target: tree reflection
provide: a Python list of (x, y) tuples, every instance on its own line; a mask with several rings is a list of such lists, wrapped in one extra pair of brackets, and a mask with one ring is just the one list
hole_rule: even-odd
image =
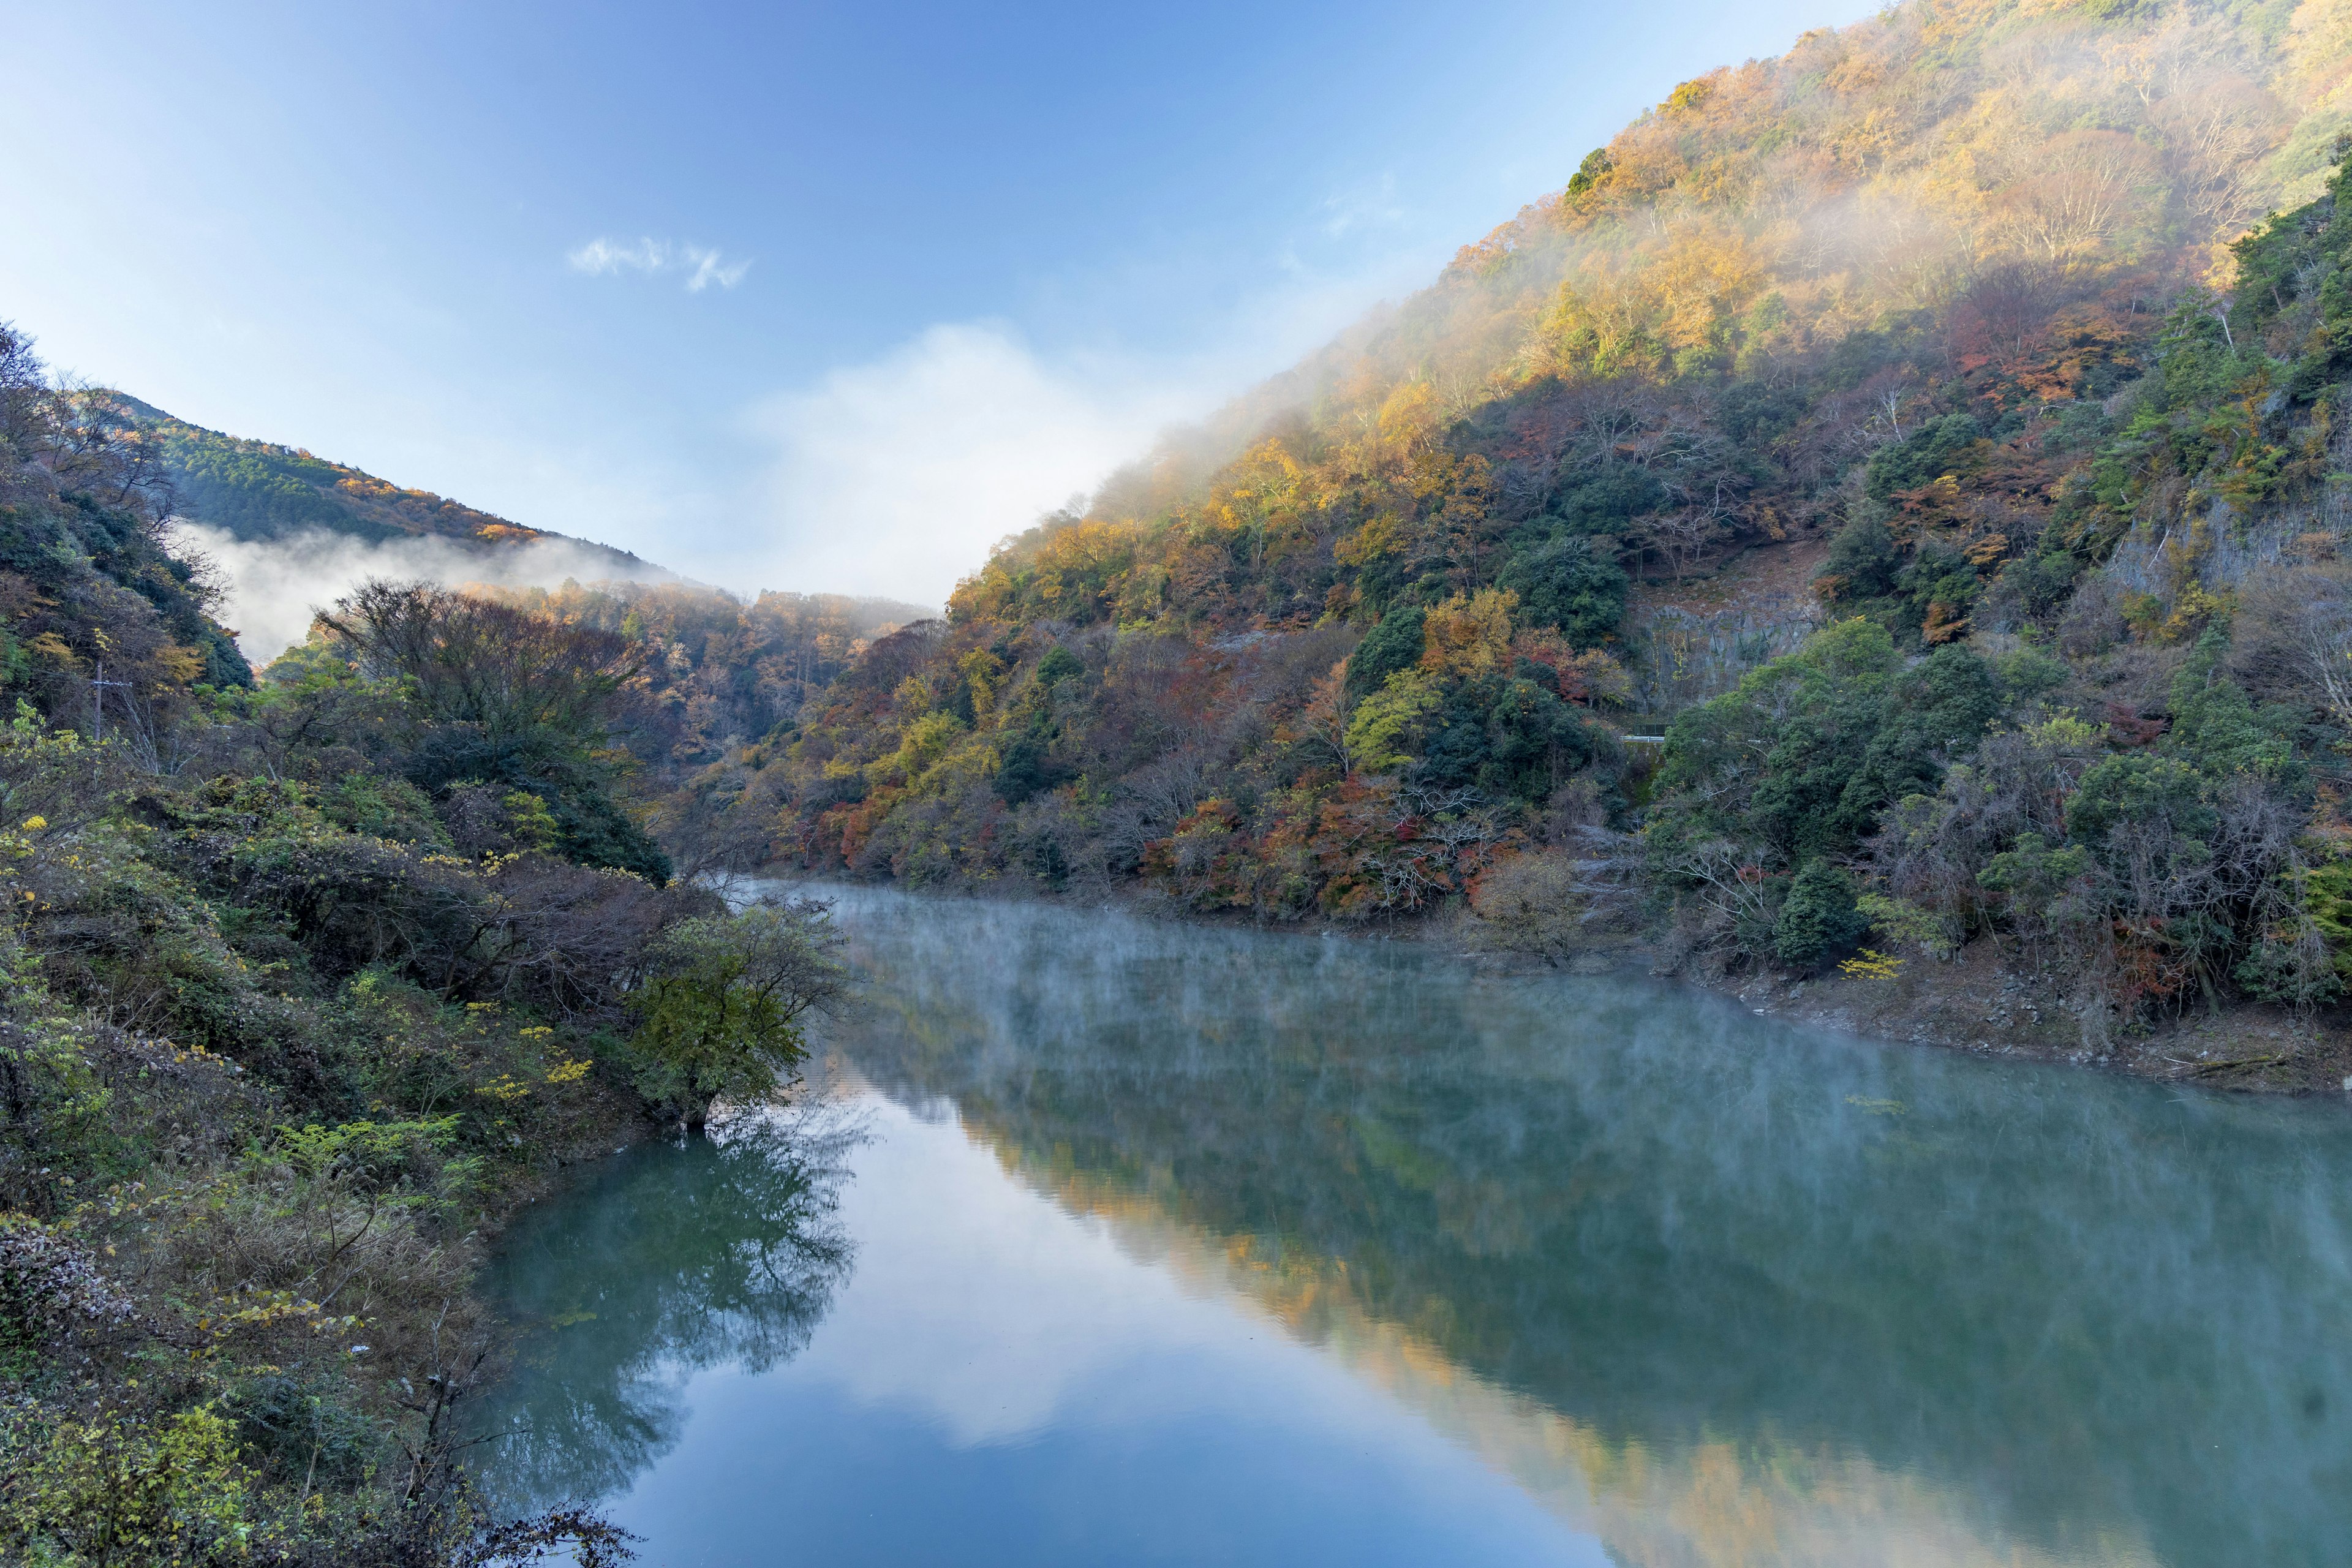
[(595, 1185), (517, 1224), (503, 1247), (490, 1289), (523, 1331), (520, 1365), (486, 1411), (487, 1430), (506, 1432), (491, 1468), (497, 1502), (514, 1510), (609, 1495), (627, 1485), (676, 1442), (683, 1421), (677, 1394), (688, 1373), (725, 1363), (758, 1373), (797, 1354), (825, 1314), (852, 1262), (853, 1246), (835, 1217), (849, 1152), (862, 1138), (856, 1123), (824, 1107), (738, 1119), (711, 1136), (642, 1148), (618, 1158)]
[(1919, 1475), (1979, 1514), (1987, 1539), (2021, 1538), (2063, 1557), (2094, 1535), (2146, 1541), (2164, 1562), (2321, 1560), (2341, 1512), (2352, 1357), (2337, 1330), (2352, 1305), (2352, 1141), (2328, 1108), (2199, 1099), (2084, 1073), (1994, 1067), (1947, 1053), (1872, 1049), (1768, 1025), (1703, 996), (1616, 982), (1495, 982), (1400, 948), (1139, 924), (1098, 913), (887, 900), (844, 900), (877, 1005), (842, 1047), (885, 1090), (911, 1103), (945, 1098), (1027, 1178), (1076, 1209), (1181, 1223), (1259, 1279), (1252, 1291), (1309, 1340), (1365, 1321), (1396, 1325), (1459, 1366), (1564, 1415), (1609, 1450), (1690, 1455), (1706, 1447), (1864, 1456), (1881, 1473)]

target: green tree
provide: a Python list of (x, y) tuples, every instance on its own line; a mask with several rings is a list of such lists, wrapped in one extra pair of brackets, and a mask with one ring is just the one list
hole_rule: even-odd
[(643, 665), (642, 654), (618, 635), (425, 584), (370, 581), (320, 618), (369, 676), (399, 680), (422, 722), (402, 763), (408, 780), (438, 796), (467, 784), (497, 784), (503, 794), (538, 796), (553, 826), (555, 850), (578, 863), (628, 870), (659, 885), (672, 874), (670, 858), (615, 796), (614, 742), (632, 719), (625, 686)]
[(1347, 686), (1349, 696), (1358, 700), (1381, 689), (1391, 676), (1417, 665), (1423, 652), (1425, 611), (1418, 605), (1400, 605), (1390, 610), (1362, 639), (1347, 661)]
[(638, 1084), (647, 1098), (671, 1110), (691, 1131), (702, 1129), (716, 1100), (747, 1101), (767, 1097), (789, 1081), (806, 1054), (802, 1016), (844, 996), (849, 976), (838, 955), (843, 942), (823, 901), (794, 900), (756, 905), (733, 914), (692, 919), (670, 927), (651, 947), (646, 977), (631, 995), (628, 1007), (636, 1026), (630, 1043), (639, 1060)]
[(1793, 879), (1772, 927), (1773, 954), (1790, 969), (1810, 973), (1861, 939), (1871, 922), (1858, 909), (1855, 886), (1847, 872), (1817, 858), (1808, 862)]
[(1624, 613), (1630, 584), (1626, 572), (1585, 538), (1573, 535), (1554, 540), (1514, 557), (1497, 578), (1498, 585), (1518, 593), (1524, 624), (1557, 627), (1572, 645), (1581, 648), (1594, 646), (1613, 636)]

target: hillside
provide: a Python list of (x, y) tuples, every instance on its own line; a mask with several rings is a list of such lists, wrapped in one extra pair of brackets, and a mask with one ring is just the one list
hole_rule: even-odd
[[(740, 866), (761, 858), (761, 839), (714, 806), (739, 795), (740, 784), (709, 771), (789, 730), (796, 713), (876, 638), (926, 616), (924, 608), (882, 598), (769, 591), (750, 601), (702, 585), (615, 579), (518, 587), (499, 557), (538, 542), (562, 542), (567, 574), (604, 556), (622, 572), (645, 565), (635, 556), (519, 527), (424, 492), (398, 492), (360, 472), (271, 445), (201, 431), (117, 393), (50, 383), (27, 335), (0, 322), (0, 699), (26, 701), (42, 720), (88, 734), (102, 726), (153, 771), (203, 773), (220, 761), (205, 754), (257, 678), (216, 614), (235, 595), (217, 562), (190, 550), (180, 522), (194, 520), (297, 561), (303, 536), (325, 530), (361, 539), (433, 538), (465, 547), (488, 580), (460, 584), (472, 598), (493, 602), (558, 636), (593, 639), (613, 665), (616, 717), (603, 761), (623, 765), (632, 822), (651, 826), (663, 844), (638, 843), (625, 864), (672, 853), (688, 872)], [(265, 703), (338, 666), (338, 638), (317, 626), (263, 674)], [(415, 576), (417, 556), (379, 558), (378, 571)], [(293, 600), (299, 617), (336, 591)]]
[[(1423, 291), (1001, 550), (957, 590), (948, 622), (887, 637), (799, 720), (771, 844), (802, 864), (914, 879), (1141, 886), (1188, 908), (1270, 919), (1402, 917), (1471, 907), (1481, 939), (1548, 954), (1636, 940), (1670, 964), (1752, 978), (1819, 974), (1869, 942), (1857, 980), (1993, 965), (2097, 1054), (2196, 1005), (2279, 1005), (2306, 1042), (2352, 971), (2337, 795), (2352, 715), (2338, 672), (2352, 638), (2348, 408), (2352, 306), (2340, 274), (2341, 134), (2352, 126), (2352, 5), (2074, 6), (1916, 0), (1848, 29), (1808, 34), (1788, 55), (1686, 81)], [(2316, 1071), (2300, 1047), (2230, 1070)]]
[(625, 1538), (580, 1508), (499, 1521), (469, 1480), (467, 1402), (496, 1373), (509, 1338), (473, 1288), (487, 1237), (564, 1169), (667, 1125), (700, 1126), (718, 1097), (749, 1104), (775, 1092), (803, 1055), (799, 1015), (844, 985), (823, 906), (769, 901), (741, 911), (676, 873), (719, 866), (687, 786), (703, 759), (757, 742), (896, 607), (779, 595), (748, 605), (711, 590), (628, 584), (536, 594), (528, 606), (422, 584), (370, 582), (326, 606), (310, 636), (256, 678), (210, 611), (221, 592), (202, 563), (175, 553), (174, 492), (151, 424), (46, 373), (24, 334), (0, 322), (0, 1561), (468, 1568), (541, 1560), (563, 1543), (606, 1563)]
[(117, 393), (102, 395), (119, 403), (153, 446), (177, 515), (245, 541), (274, 541), (316, 530), (375, 544), (404, 538), (439, 538), (488, 552), (541, 540), (556, 540), (608, 558), (612, 575), (641, 574), (646, 563), (630, 552), (523, 526), (427, 491), (404, 489), (362, 470), (278, 444), (233, 437), (186, 423), (133, 397)]

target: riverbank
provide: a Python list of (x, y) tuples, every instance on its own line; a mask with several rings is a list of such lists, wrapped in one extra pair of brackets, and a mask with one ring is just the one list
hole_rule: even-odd
[(2129, 1028), (2112, 1026), (2096, 1041), (2058, 984), (2010, 965), (1995, 941), (1979, 937), (1943, 962), (1914, 954), (1849, 973), (1837, 967), (1810, 977), (1738, 970), (1638, 937), (1623, 937), (1563, 955), (1556, 964), (1499, 953), (1483, 939), (1479, 921), (1465, 912), (1431, 931), (1432, 937), (1474, 962), (1600, 973), (1633, 968), (1735, 998), (1760, 1016), (1777, 1017), (1848, 1035), (2019, 1060), (2057, 1063), (2244, 1092), (2342, 1094), (2352, 1073), (2352, 1032), (2333, 1016), (2239, 1002), (2214, 1008), (2197, 1006)]
[(1912, 958), (1894, 975), (1853, 977), (1836, 973), (1805, 981), (1751, 975), (1682, 976), (1738, 998), (1757, 1012), (1855, 1035), (1954, 1049), (1986, 1056), (2071, 1064), (2212, 1088), (2252, 1092), (2342, 1094), (2352, 1069), (2352, 1040), (2342, 1025), (2319, 1014), (2299, 1018), (2285, 1009), (2239, 1003), (2210, 1011), (2198, 1005), (2136, 1031), (2114, 1030), (2103, 1044), (2086, 1043), (2080, 1019), (2054, 987), (2005, 966), (1989, 941), (1979, 940), (1945, 963)]
[[(1035, 889), (968, 885), (937, 891), (940, 896), (1010, 898), (1078, 904), (1092, 901), (1155, 918), (1206, 926), (1325, 932), (1353, 940), (1407, 941), (1445, 950), (1464, 963), (1501, 972), (1642, 973), (1732, 997), (1757, 1014), (1863, 1037), (1943, 1048), (1998, 1058), (2063, 1064), (2232, 1091), (2276, 1094), (2343, 1094), (2352, 1073), (2352, 1029), (2331, 1010), (2299, 1016), (2284, 1008), (2236, 1002), (2213, 1010), (2198, 1005), (2131, 1029), (2112, 1028), (2104, 1043), (2091, 1044), (2077, 1013), (2055, 984), (2011, 967), (1989, 938), (1970, 942), (1947, 962), (1915, 955), (1862, 975), (1833, 969), (1811, 978), (1733, 970), (1638, 935), (1612, 934), (1546, 959), (1497, 946), (1476, 916), (1466, 910), (1381, 924), (1315, 921), (1272, 928), (1242, 914), (1202, 913), (1144, 889), (1106, 885), (1079, 893)], [(770, 870), (762, 878), (793, 883), (837, 879)]]

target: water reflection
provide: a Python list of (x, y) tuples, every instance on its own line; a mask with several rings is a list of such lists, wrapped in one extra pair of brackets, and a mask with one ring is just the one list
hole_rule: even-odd
[(503, 1432), (487, 1470), (498, 1502), (516, 1511), (618, 1492), (676, 1445), (685, 1422), (678, 1389), (694, 1371), (727, 1363), (756, 1373), (803, 1349), (852, 1263), (853, 1244), (835, 1218), (848, 1155), (861, 1135), (857, 1124), (826, 1105), (817, 1110), (735, 1121), (710, 1138), (631, 1150), (564, 1200), (538, 1205), (509, 1232), (490, 1283), (492, 1296), (523, 1330), (521, 1364), (485, 1413), (485, 1430)]
[[(1136, 1302), (1138, 1284), (1071, 1261), (1099, 1231), (1132, 1268), (1250, 1315), (1481, 1462), (1545, 1513), (1638, 1563), (2308, 1563), (2343, 1561), (2352, 1294), (2352, 1131), (2333, 1107), (2241, 1101), (1812, 1037), (1672, 989), (1599, 981), (1492, 981), (1408, 947), (1162, 926), (1096, 911), (926, 900), (853, 889), (843, 900), (874, 1005), (830, 1044), (892, 1100), (951, 1122), (928, 1131), (897, 1112), (894, 1164), (866, 1160), (843, 1212), (839, 1139), (648, 1152), (517, 1234), (505, 1278), (555, 1346), (516, 1390), (530, 1428), (498, 1474), (516, 1495), (645, 1493), (706, 1461), (659, 1457), (698, 1422), (738, 1447), (780, 1449), (779, 1408), (821, 1436), (761, 1471), (806, 1521), (820, 1510), (794, 1465), (887, 1499), (918, 1466), (990, 1452), (992, 1487), (1034, 1489), (1069, 1549), (958, 1541), (966, 1559), (1103, 1561), (1079, 1524), (1188, 1501), (1159, 1496), (1086, 1513), (1074, 1477), (1102, 1472), (1101, 1422), (1137, 1422), (1134, 1389), (1181, 1366), (1192, 1398), (1244, 1381), (1201, 1440), (1293, 1475), (1302, 1541), (1334, 1542), (1392, 1500), (1320, 1492), (1302, 1453), (1242, 1431), (1284, 1421), (1370, 1433), (1377, 1419), (1294, 1370), (1202, 1357), (1223, 1330)], [(805, 1343), (845, 1265), (845, 1218), (877, 1256), (930, 1258), (929, 1275), (877, 1264), (800, 1362), (755, 1384), (694, 1381), (698, 1368), (768, 1368)], [(1014, 1372), (973, 1395), (968, 1368), (1008, 1349), (1016, 1321), (1055, 1342), (1117, 1340), (1086, 1377)], [(712, 1522), (713, 1561), (759, 1562), (775, 1494), (663, 1516)], [(1003, 1177), (922, 1143), (958, 1130), (1066, 1218), (1043, 1229), (982, 1189)], [(1396, 1473), (1446, 1474), (1460, 1498), (1414, 1503), (1437, 1542), (1501, 1508), (1419, 1451)], [(1160, 1491), (1216, 1506), (1244, 1480), (1155, 1460)], [(1357, 1561), (1412, 1561), (1404, 1524), (1382, 1523)], [(826, 1541), (847, 1555), (890, 1560), (848, 1511)], [(919, 1439), (883, 1417), (953, 1384)], [(1537, 1538), (1517, 1527), (1454, 1560), (1500, 1560)], [(825, 1468), (824, 1441), (865, 1453), (869, 1475)], [(1261, 1523), (1249, 1537), (1265, 1561), (1300, 1560)], [(970, 1311), (927, 1300), (967, 1284)]]
[(898, 1099), (942, 1098), (1028, 1178), (1075, 1205), (1171, 1224), (1227, 1259), (1231, 1275), (1310, 1342), (1394, 1329), (1385, 1365), (1443, 1364), (1433, 1387), (1465, 1375), (1567, 1425), (1501, 1439), (1562, 1454), (1527, 1478), (1538, 1489), (1587, 1489), (1629, 1561), (1674, 1540), (1709, 1562), (1831, 1561), (1771, 1546), (1804, 1501), (1821, 1530), (1871, 1533), (1864, 1522), (1903, 1490), (1935, 1499), (1936, 1531), (1967, 1521), (1969, 1548), (1920, 1561), (2005, 1560), (2013, 1550), (2085, 1563), (2341, 1562), (2351, 1480), (2352, 1350), (2343, 1332), (2352, 1303), (2352, 1131), (2334, 1106), (2254, 1103), (1909, 1049), (1876, 1049), (1769, 1024), (1704, 996), (1643, 984), (1485, 980), (1412, 948), (1145, 925), (1109, 916), (977, 904), (939, 906), (852, 891), (845, 904), (887, 1012), (844, 1043), (865, 1073)]

